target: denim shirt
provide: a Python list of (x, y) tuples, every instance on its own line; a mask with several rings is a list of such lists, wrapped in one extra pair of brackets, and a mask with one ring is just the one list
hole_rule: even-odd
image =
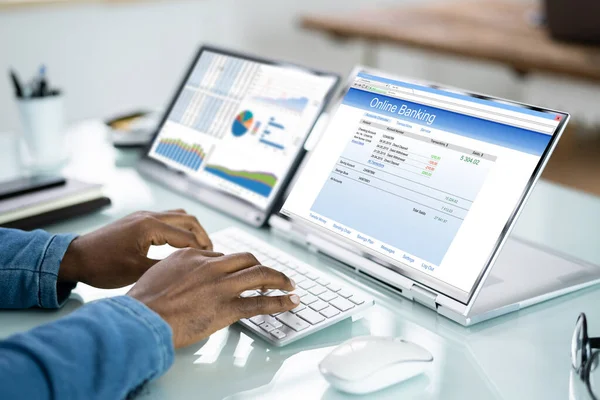
[[(0, 399), (121, 399), (135, 393), (146, 382), (163, 374), (173, 363), (174, 354), (171, 328), (158, 315), (137, 300), (127, 296), (121, 296), (89, 303), (65, 317), (0, 341)], [(0, 228), (0, 308), (59, 308), (68, 297), (75, 284), (56, 283), (60, 262), (75, 235), (52, 235), (43, 231), (26, 232)]]

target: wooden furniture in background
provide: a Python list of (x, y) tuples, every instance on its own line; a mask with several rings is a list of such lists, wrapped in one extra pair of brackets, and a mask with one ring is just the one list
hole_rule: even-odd
[(537, 3), (502, 0), (468, 0), (436, 3), (414, 6), (400, 6), (363, 10), (332, 15), (308, 15), (301, 18), (301, 23), (304, 28), (333, 35), (339, 38), (365, 39), (373, 43), (384, 42), (431, 51), (482, 60), (502, 63), (521, 73), (537, 71), (600, 81), (600, 48), (553, 41), (544, 29), (530, 22), (539, 8)]
[[(531, 22), (540, 9), (538, 3), (503, 0), (465, 0), (412, 6), (399, 6), (369, 9), (331, 15), (307, 15), (301, 18), (301, 25), (306, 29), (331, 35), (337, 39), (358, 39), (367, 41), (362, 63), (375, 68), (377, 43), (387, 43), (473, 59), (500, 63), (516, 71), (521, 77), (530, 72), (540, 72), (600, 82), (600, 48), (553, 41), (545, 30)], [(564, 134), (543, 175), (546, 179), (581, 190), (600, 195), (600, 135), (577, 135), (578, 124), (575, 120)]]

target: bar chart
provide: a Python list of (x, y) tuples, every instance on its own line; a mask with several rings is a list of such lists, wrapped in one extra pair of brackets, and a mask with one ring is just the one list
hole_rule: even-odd
[(206, 154), (202, 146), (198, 144), (189, 144), (180, 139), (166, 138), (161, 138), (155, 150), (156, 154), (160, 155), (174, 162), (190, 169), (194, 171), (198, 171), (203, 162), (206, 157)]
[(285, 150), (285, 145), (283, 144), (285, 140), (284, 138), (286, 134), (284, 125), (276, 121), (274, 117), (272, 117), (268, 121), (264, 130), (263, 131), (259, 142), (265, 145), (281, 150)]

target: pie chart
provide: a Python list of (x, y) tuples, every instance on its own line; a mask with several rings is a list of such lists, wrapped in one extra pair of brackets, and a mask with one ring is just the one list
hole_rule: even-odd
[(237, 137), (244, 135), (252, 126), (254, 121), (253, 120), (253, 116), (252, 112), (247, 110), (248, 111), (243, 111), (238, 114), (235, 119), (232, 126), (232, 134)]

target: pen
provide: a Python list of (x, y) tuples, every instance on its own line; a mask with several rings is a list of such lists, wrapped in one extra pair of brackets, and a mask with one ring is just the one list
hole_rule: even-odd
[(18, 99), (23, 97), (23, 92), (22, 87), (16, 74), (14, 70), (10, 69), (10, 76), (14, 86), (15, 91), (15, 95)]
[(39, 79), (39, 87), (38, 92), (40, 97), (42, 97), (46, 96), (47, 86), (46, 73), (46, 69), (45, 65), (40, 66), (39, 74), (40, 78)]

